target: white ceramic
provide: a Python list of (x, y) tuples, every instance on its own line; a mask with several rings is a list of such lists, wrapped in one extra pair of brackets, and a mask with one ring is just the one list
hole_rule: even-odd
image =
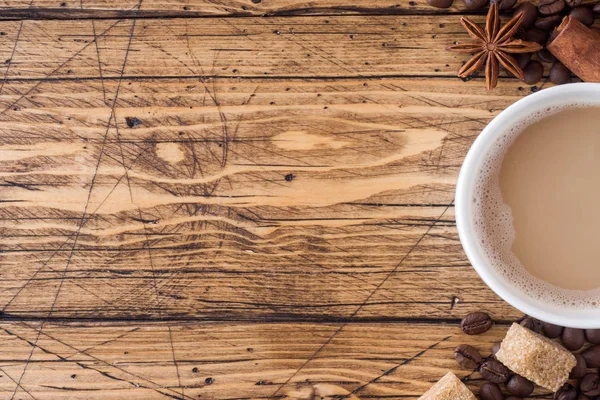
[(472, 207), (475, 179), (486, 155), (490, 150), (493, 142), (506, 128), (514, 125), (528, 116), (547, 107), (563, 105), (579, 102), (591, 103), (600, 105), (600, 83), (578, 83), (552, 87), (527, 96), (507, 108), (491, 121), (474, 142), (466, 157), (460, 172), (457, 184), (455, 202), (456, 219), (459, 236), (466, 254), (474, 268), (486, 284), (503, 299), (521, 311), (538, 319), (558, 325), (577, 328), (600, 328), (600, 308), (580, 310), (566, 309), (545, 303), (510, 285), (508, 281), (488, 265), (479, 241), (475, 234)]

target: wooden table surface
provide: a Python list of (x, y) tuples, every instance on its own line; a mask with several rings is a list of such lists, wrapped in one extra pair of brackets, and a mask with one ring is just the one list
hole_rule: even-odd
[[(424, 0), (316, 1), (285, 0), (5, 0), (0, 3), (0, 138), (0, 399), (269, 399), (284, 398), (415, 399), (450, 369), (463, 378), (470, 372), (458, 370), (452, 357), (454, 346), (467, 341), (486, 353), (521, 313), (503, 302), (481, 282), (464, 255), (456, 231), (453, 206), (455, 183), (465, 153), (482, 128), (502, 109), (531, 92), (533, 88), (503, 74), (498, 89), (487, 93), (482, 76), (464, 83), (454, 75), (466, 56), (443, 51), (446, 45), (468, 37), (458, 22), (462, 3), (444, 12), (428, 7)], [(490, 332), (478, 337), (465, 337), (457, 323), (468, 311), (487, 310), (498, 322)], [(481, 377), (472, 373), (469, 386), (477, 388)]]

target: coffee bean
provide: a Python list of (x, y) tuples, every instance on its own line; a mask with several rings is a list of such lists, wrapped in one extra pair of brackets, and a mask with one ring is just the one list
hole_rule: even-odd
[(554, 398), (556, 400), (576, 400), (577, 398), (577, 391), (572, 385), (568, 383), (564, 385), (555, 393)]
[(518, 54), (515, 54), (514, 57), (517, 62), (517, 63), (521, 69), (524, 69), (527, 65), (531, 59), (531, 53), (522, 53)]
[(493, 323), (490, 317), (487, 313), (483, 312), (474, 312), (467, 315), (461, 322), (461, 328), (463, 332), (469, 335), (477, 335), (485, 332), (490, 329)]
[(594, 5), (593, 10), (596, 13), (600, 13), (600, 3), (598, 3)]
[(540, 321), (532, 317), (528, 316), (521, 321), (520, 325), (524, 327), (537, 333), (541, 333), (542, 329), (542, 326)]
[[(570, 82), (571, 72), (564, 65), (557, 61), (551, 68), (549, 74), (549, 80), (553, 83), (558, 85), (568, 83)], [(585, 341), (584, 334), (583, 330), (578, 330), (581, 332), (577, 334), (577, 340), (580, 340), (581, 344), (575, 349), (570, 348), (565, 345), (569, 350), (576, 350), (580, 348)], [(580, 342), (571, 341), (572, 346)], [(563, 338), (565, 333), (563, 331)], [(567, 330), (572, 328), (566, 328)]]
[(517, 0), (490, 0), (490, 4), (497, 3), (500, 10), (502, 10), (511, 9), (515, 4)]
[(504, 399), (506, 400), (524, 400), (520, 397), (514, 396), (509, 396)]
[(486, 0), (464, 0), (465, 7), (469, 10), (479, 10), (484, 8), (490, 3)]
[(574, 8), (579, 6), (582, 4), (583, 0), (565, 0), (566, 7), (567, 6), (571, 8)]
[(539, 18), (535, 21), (534, 26), (539, 29), (543, 30), (548, 31), (552, 30), (555, 27), (559, 25), (562, 19), (563, 18), (559, 15), (551, 15), (553, 16), (541, 17)]
[(569, 376), (572, 379), (578, 379), (586, 375), (587, 369), (587, 364), (585, 359), (582, 355), (578, 354), (576, 354), (574, 355), (577, 361), (576, 365), (571, 372)]
[(529, 2), (525, 2), (520, 4), (514, 11), (513, 16), (517, 15), (518, 13), (523, 12), (523, 16), (522, 21), (520, 28), (525, 30), (531, 27), (537, 18), (538, 12), (537, 8), (534, 4)]
[(427, 3), (431, 6), (442, 9), (444, 9), (448, 8), (452, 6), (454, 0), (427, 0)]
[(546, 32), (537, 28), (532, 28), (528, 30), (523, 34), (523, 39), (527, 41), (534, 42), (541, 44), (545, 43), (548, 37), (548, 32)]
[(575, 351), (581, 348), (585, 342), (584, 333), (582, 329), (570, 328), (564, 328), (561, 338), (564, 347), (571, 351)]
[(578, 7), (571, 10), (569, 14), (572, 17), (578, 20), (583, 24), (587, 26), (591, 26), (594, 22), (594, 14), (591, 8), (587, 7)]
[[(562, 333), (564, 327), (545, 322), (542, 322), (542, 329), (545, 336), (549, 338), (558, 338)], [(548, 51), (544, 49), (538, 52), (537, 55), (540, 60), (544, 62), (553, 62), (555, 59), (553, 55)]]
[(480, 391), (480, 396), (482, 400), (503, 400), (504, 398), (501, 390), (497, 384), (493, 383), (486, 382), (481, 386)]
[(596, 345), (588, 348), (580, 354), (582, 355), (586, 362), (586, 366), (589, 368), (595, 368), (600, 367), (600, 346)]
[(600, 329), (585, 329), (585, 334), (587, 341), (593, 344), (600, 344)]
[(524, 80), (527, 84), (532, 85), (540, 81), (542, 77), (544, 72), (544, 67), (539, 61), (533, 60), (524, 68)]
[(509, 379), (510, 375), (510, 371), (504, 365), (499, 362), (495, 360), (489, 360), (480, 365), (479, 371), (483, 377), (485, 379), (490, 382), (499, 384), (505, 382)]
[(578, 395), (577, 400), (589, 400), (591, 399), (583, 394), (579, 394), (579, 397)]
[(592, 397), (600, 395), (600, 376), (595, 373), (591, 373), (584, 376), (580, 383), (580, 390), (587, 396)]
[[(553, 338), (559, 337), (562, 333), (563, 327), (551, 324), (547, 324), (552, 326), (550, 327), (543, 327), (543, 331), (546, 337)], [(547, 49), (543, 49), (537, 52), (537, 56), (540, 61), (547, 63), (555, 63), (556, 59)], [(545, 324), (547, 323), (542, 323)]]
[(492, 351), (494, 355), (499, 351), (501, 347), (501, 344), (502, 343), (498, 342), (493, 345)]
[(525, 378), (519, 375), (512, 375), (506, 384), (506, 389), (512, 394), (519, 397), (526, 397), (530, 395), (534, 390), (534, 386), (532, 382)]
[(460, 366), (467, 369), (473, 369), (477, 368), (482, 361), (482, 358), (478, 350), (470, 345), (462, 344), (456, 348), (454, 353), (455, 359)]
[(565, 0), (540, 0), (538, 3), (538, 11), (543, 15), (552, 15), (560, 13), (565, 7)]

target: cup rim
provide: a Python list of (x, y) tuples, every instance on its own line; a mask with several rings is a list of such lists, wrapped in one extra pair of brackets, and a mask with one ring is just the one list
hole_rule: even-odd
[(505, 132), (505, 127), (551, 105), (564, 105), (574, 102), (568, 99), (577, 96), (578, 101), (597, 103), (600, 107), (600, 83), (576, 83), (549, 88), (524, 97), (508, 107), (495, 117), (482, 131), (471, 146), (463, 163), (457, 180), (455, 200), (455, 210), (457, 229), (462, 246), (472, 266), (487, 286), (493, 290), (497, 295), (514, 307), (535, 318), (557, 325), (583, 329), (600, 328), (600, 308), (576, 310), (563, 308), (546, 303), (528, 296), (511, 285), (489, 266), (482, 252), (470, 223), (469, 213), (475, 177), (488, 148), (496, 138)]

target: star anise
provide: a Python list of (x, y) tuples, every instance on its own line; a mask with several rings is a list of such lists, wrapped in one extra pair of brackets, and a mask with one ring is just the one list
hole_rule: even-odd
[(485, 30), (466, 17), (462, 17), (460, 21), (471, 37), (475, 40), (449, 46), (446, 50), (457, 52), (475, 54), (458, 72), (458, 77), (465, 78), (485, 66), (486, 81), (488, 90), (492, 90), (498, 84), (499, 63), (515, 76), (522, 80), (524, 79), (523, 72), (516, 60), (507, 53), (526, 53), (535, 52), (544, 48), (537, 43), (528, 42), (513, 38), (523, 20), (523, 12), (516, 15), (504, 26), (500, 27), (498, 5), (494, 1), (491, 5), (487, 15)]

